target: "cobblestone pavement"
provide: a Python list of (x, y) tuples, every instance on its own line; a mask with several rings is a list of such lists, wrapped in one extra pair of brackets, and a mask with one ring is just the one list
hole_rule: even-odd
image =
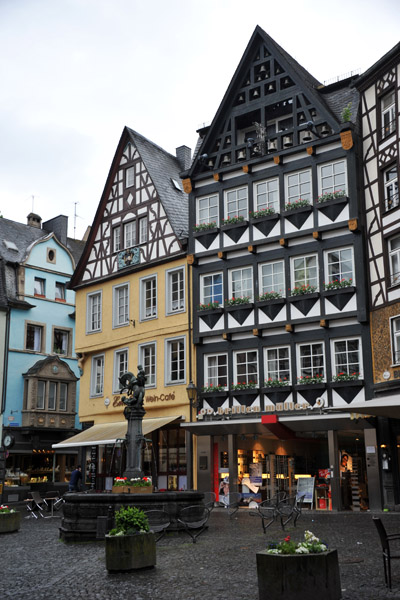
[[(288, 525), (284, 534), (276, 522), (263, 535), (260, 519), (249, 515), (248, 509), (242, 508), (231, 520), (221, 507), (211, 513), (208, 530), (199, 537), (195, 545), (185, 533), (170, 533), (157, 544), (157, 568), (137, 572), (108, 574), (105, 567), (104, 542), (75, 544), (65, 544), (58, 539), (59, 518), (34, 520), (24, 518), (19, 533), (5, 534), (0, 537), (0, 598), (19, 600), (77, 599), (98, 600), (216, 600), (258, 600), (258, 591), (256, 567), (256, 552), (265, 548), (267, 541), (280, 541), (287, 535), (298, 541), (303, 538), (304, 530), (309, 529), (332, 548), (338, 548), (343, 600), (400, 600), (400, 562), (393, 562), (393, 590), (389, 593), (384, 584), (382, 561), (378, 536), (372, 521), (372, 513), (343, 513), (339, 514), (304, 511), (296, 527)], [(381, 513), (381, 517), (389, 532), (400, 531), (400, 513)]]

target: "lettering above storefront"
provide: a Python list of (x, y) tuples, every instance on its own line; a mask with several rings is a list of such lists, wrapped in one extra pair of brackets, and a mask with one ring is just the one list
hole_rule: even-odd
[[(215, 411), (211, 408), (202, 408), (197, 416), (197, 420), (201, 420), (206, 416), (218, 416), (225, 415), (246, 414), (257, 413), (261, 412), (261, 407), (257, 405), (252, 406), (239, 405), (225, 408), (220, 407)], [(308, 403), (299, 403), (288, 402), (284, 403), (278, 403), (275, 405), (266, 405), (263, 412), (269, 413), (272, 412), (291, 412), (302, 411), (308, 409), (313, 409), (313, 406)], [(321, 408), (319, 405), (315, 408)]]
[[(175, 392), (172, 392), (168, 394), (152, 395), (145, 395), (145, 403), (158, 402), (175, 401)], [(125, 405), (122, 401), (121, 396), (117, 395), (113, 397), (113, 407), (122, 407)]]

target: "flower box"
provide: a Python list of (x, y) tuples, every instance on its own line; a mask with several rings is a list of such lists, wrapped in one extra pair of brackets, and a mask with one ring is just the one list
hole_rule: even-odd
[(248, 221), (244, 220), (236, 223), (226, 223), (221, 226), (221, 231), (227, 234), (235, 243), (239, 241), (248, 226)]
[(124, 493), (131, 494), (135, 494), (152, 493), (153, 491), (153, 486), (138, 486), (121, 485), (117, 486), (112, 486), (112, 493), (116, 493), (119, 494)]
[(199, 241), (207, 250), (216, 238), (219, 232), (219, 227), (213, 227), (215, 228), (206, 229), (199, 231), (193, 231), (193, 237)]
[(323, 202), (316, 202), (315, 205), (318, 210), (332, 221), (334, 222), (342, 211), (344, 207), (348, 204), (349, 200), (350, 199), (346, 196), (341, 197)]
[(225, 307), (225, 311), (228, 313), (232, 313), (232, 315), (235, 319), (237, 321), (242, 325), (247, 318), (251, 313), (254, 307), (253, 303), (249, 303), (245, 304), (235, 304)]
[(342, 310), (353, 296), (356, 290), (355, 286), (350, 286), (346, 287), (327, 290), (323, 291), (323, 297), (330, 301), (337, 309)]
[(273, 299), (256, 301), (256, 307), (258, 308), (267, 316), (273, 321), (281, 310), (286, 301), (286, 298), (275, 298)]
[(142, 532), (131, 535), (113, 535), (115, 536), (105, 535), (106, 567), (109, 572), (137, 570), (152, 567), (156, 565), (156, 547), (155, 536), (153, 532)]
[(280, 216), (277, 212), (273, 214), (257, 218), (250, 218), (250, 223), (258, 229), (264, 236), (268, 236), (280, 218)]
[(223, 312), (223, 307), (220, 306), (217, 308), (201, 310), (198, 309), (197, 312), (198, 317), (202, 319), (207, 326), (212, 330), (220, 319)]
[(302, 314), (306, 316), (314, 306), (316, 301), (319, 297), (319, 292), (313, 292), (313, 293), (294, 295), (287, 298), (288, 302), (293, 303), (296, 307)]
[(304, 207), (294, 208), (290, 210), (286, 210), (282, 213), (283, 217), (287, 219), (293, 225), (298, 229), (299, 229), (303, 226), (310, 214), (313, 210), (313, 205), (309, 205)]
[(0, 533), (9, 533), (17, 531), (20, 529), (21, 517), (21, 513), (17, 511), (13, 512), (0, 512)]
[(364, 381), (361, 379), (356, 380), (340, 381), (335, 381), (331, 382), (331, 386), (341, 397), (344, 400), (348, 403), (352, 402), (359, 392), (364, 385)]

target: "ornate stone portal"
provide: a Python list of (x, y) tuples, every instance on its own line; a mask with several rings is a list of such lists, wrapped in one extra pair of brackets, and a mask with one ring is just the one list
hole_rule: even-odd
[(121, 386), (121, 393), (127, 393), (122, 398), (123, 403), (125, 404), (124, 415), (128, 422), (128, 426), (126, 438), (126, 446), (127, 450), (126, 459), (126, 469), (123, 475), (129, 479), (138, 478), (143, 477), (142, 462), (142, 447), (145, 440), (143, 435), (142, 424), (143, 418), (146, 413), (143, 406), (145, 391), (145, 383), (147, 379), (143, 367), (138, 364), (138, 369), (137, 376), (130, 372), (123, 374), (119, 379)]

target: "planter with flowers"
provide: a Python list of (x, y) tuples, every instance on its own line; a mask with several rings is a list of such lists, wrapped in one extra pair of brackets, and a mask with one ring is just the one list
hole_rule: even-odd
[(280, 378), (269, 378), (265, 380), (263, 385), (262, 390), (274, 404), (284, 402), (291, 392), (292, 388), (290, 380), (285, 377)]
[(308, 284), (302, 284), (304, 285), (297, 286), (289, 290), (288, 301), (294, 304), (299, 311), (304, 315), (307, 315), (315, 304), (315, 303), (319, 296), (316, 286)]
[(246, 397), (246, 404), (251, 404), (257, 397), (259, 393), (258, 388), (258, 384), (254, 382), (246, 382), (242, 382), (232, 383), (230, 387), (230, 395), (234, 397)]
[(198, 315), (206, 324), (212, 330), (221, 317), (223, 312), (223, 308), (219, 301), (214, 301), (207, 304), (199, 304), (197, 309)]
[(115, 514), (115, 528), (110, 530), (109, 534), (105, 536), (106, 567), (109, 572), (133, 570), (152, 567), (156, 565), (156, 545), (154, 533), (150, 531), (148, 519), (144, 511), (134, 506), (121, 507)]
[(222, 385), (215, 385), (211, 384), (207, 386), (205, 386), (202, 388), (200, 393), (202, 398), (206, 398), (204, 399), (215, 397), (221, 398), (226, 397), (228, 393), (226, 387)]
[(239, 241), (248, 226), (248, 221), (242, 216), (234, 216), (223, 219), (222, 223), (221, 230), (229, 236), (235, 243)]
[(112, 489), (112, 493), (127, 493), (131, 494), (144, 493), (153, 493), (153, 487), (151, 479), (147, 477), (139, 478), (134, 478), (128, 479), (125, 477), (116, 477), (113, 484)]
[(348, 198), (345, 191), (341, 190), (331, 192), (322, 194), (316, 199), (315, 204), (317, 209), (325, 215), (332, 221), (334, 222), (348, 202)]
[(216, 220), (208, 223), (196, 224), (193, 228), (193, 237), (199, 240), (204, 247), (208, 249), (216, 238), (219, 232)]
[(332, 377), (331, 387), (349, 404), (355, 397), (363, 386), (364, 382), (361, 378), (360, 380), (361, 374), (358, 372), (352, 372), (348, 373), (344, 372), (340, 372)]
[(253, 306), (252, 299), (248, 296), (241, 297), (231, 298), (224, 301), (224, 305), (226, 312), (231, 313), (234, 318), (242, 325), (247, 318), (253, 310)]
[(326, 387), (326, 384), (324, 380), (324, 376), (321, 374), (317, 374), (312, 376), (308, 375), (302, 376), (297, 378), (297, 383), (295, 386), (296, 391), (302, 395), (307, 401), (310, 405), (314, 405), (316, 399), (322, 394)]
[(15, 510), (10, 508), (6, 505), (0, 505), (0, 533), (9, 533), (17, 531), (20, 529), (21, 517), (21, 513)]
[(325, 600), (341, 600), (341, 589), (337, 550), (329, 550), (326, 544), (322, 542), (310, 531), (304, 531), (304, 541), (295, 543), (288, 535), (281, 543), (270, 542), (265, 550), (258, 552), (256, 556), (259, 593), (259, 600), (277, 600), (283, 598), (287, 600), (303, 600), (304, 597), (319, 598), (322, 594)]
[(298, 229), (302, 227), (306, 221), (313, 208), (309, 200), (301, 199), (291, 202), (287, 202), (285, 205), (285, 211), (283, 212), (283, 216)]
[(347, 279), (343, 278), (339, 280), (334, 280), (323, 283), (323, 297), (327, 298), (334, 306), (340, 310), (342, 310), (353, 296), (355, 292), (355, 287), (354, 287), (352, 278)]
[(249, 213), (250, 223), (258, 229), (264, 236), (268, 236), (281, 216), (274, 209), (270, 208), (266, 208), (260, 210)]
[(274, 320), (281, 310), (286, 300), (282, 295), (281, 289), (279, 292), (266, 292), (262, 294), (257, 298), (256, 303), (257, 308), (261, 309), (263, 313), (267, 316), (272, 320)]

